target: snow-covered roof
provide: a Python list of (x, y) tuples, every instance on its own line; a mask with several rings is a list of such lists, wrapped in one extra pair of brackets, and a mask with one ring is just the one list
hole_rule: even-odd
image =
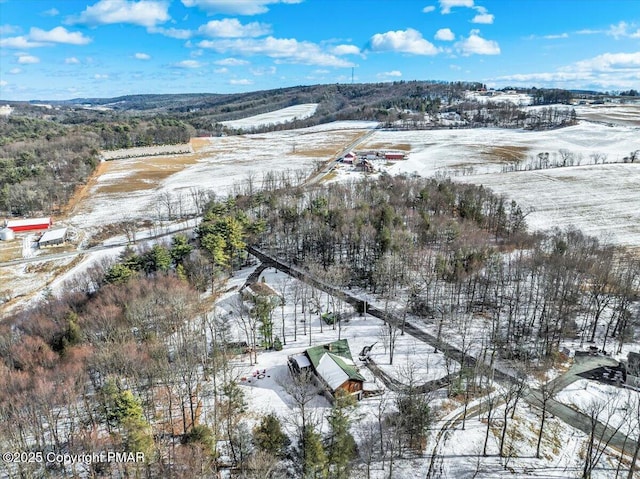
[(308, 367), (311, 366), (311, 363), (306, 355), (302, 354), (299, 354), (292, 357), (292, 358), (297, 364), (300, 369), (303, 369)]
[(60, 240), (64, 239), (65, 233), (66, 235), (67, 228), (62, 228), (54, 230), (46, 231), (42, 236), (38, 242), (43, 243), (50, 241)]
[(351, 355), (347, 339), (341, 339), (325, 345), (316, 346), (308, 349), (305, 352), (315, 371), (329, 386), (334, 391), (348, 380), (352, 380), (364, 382), (365, 378), (359, 374)]
[(333, 391), (336, 390), (349, 379), (349, 376), (338, 363), (335, 356), (330, 353), (327, 353), (322, 356), (316, 369), (316, 371)]
[(15, 227), (28, 226), (46, 224), (51, 224), (51, 217), (42, 217), (40, 218), (35, 218), (16, 220), (6, 220), (6, 227)]

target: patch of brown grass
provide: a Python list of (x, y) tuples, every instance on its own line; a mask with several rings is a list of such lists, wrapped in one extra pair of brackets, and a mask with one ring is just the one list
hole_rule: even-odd
[(335, 157), (341, 153), (346, 145), (355, 141), (365, 134), (358, 132), (352, 133), (344, 132), (337, 132), (332, 135), (325, 135), (324, 140), (322, 143), (312, 148), (311, 147), (305, 148), (304, 142), (296, 142), (295, 154), (292, 150), (292, 154), (311, 157)]
[(323, 177), (321, 181), (323, 182), (327, 182), (336, 178), (337, 176), (337, 172), (334, 170), (333, 170)]
[(525, 159), (529, 148), (525, 146), (495, 146), (486, 148), (483, 152), (483, 155), (493, 160), (497, 160), (507, 162), (521, 161)]
[(61, 216), (66, 216), (73, 212), (77, 206), (86, 196), (91, 187), (95, 185), (98, 179), (106, 170), (107, 166), (107, 162), (100, 162), (94, 171), (84, 184), (76, 188), (76, 190), (68, 202), (61, 210)]
[(331, 157), (338, 154), (341, 150), (329, 147), (320, 147), (322, 148), (308, 149), (302, 149), (296, 148), (295, 154), (297, 155), (311, 157)]
[(376, 143), (368, 143), (360, 146), (361, 149), (382, 150), (392, 150), (407, 151), (407, 152), (411, 151), (411, 145), (404, 143), (393, 143), (380, 142)]
[(89, 243), (89, 247), (97, 246), (103, 241), (114, 236), (123, 234), (124, 232), (123, 227), (121, 223), (113, 223), (102, 226), (95, 234), (92, 234)]
[(13, 240), (11, 241), (6, 241), (0, 242), (0, 262), (8, 261), (21, 258), (22, 254), (22, 242), (19, 240)]
[(190, 142), (191, 146), (196, 153), (203, 149), (204, 147), (209, 145), (210, 143), (209, 139), (207, 138), (192, 138)]
[(118, 179), (111, 183), (106, 183), (100, 186), (96, 189), (96, 193), (102, 193), (106, 194), (115, 193), (123, 193), (151, 189), (158, 185), (161, 181), (195, 163), (203, 156), (200, 154), (186, 154), (188, 155), (159, 156), (155, 157), (139, 158), (134, 161), (128, 160), (116, 160), (109, 162), (102, 174), (118, 171), (130, 171), (131, 173), (124, 178)]

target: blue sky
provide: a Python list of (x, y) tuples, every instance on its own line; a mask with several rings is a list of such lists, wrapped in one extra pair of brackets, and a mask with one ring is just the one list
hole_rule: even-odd
[(0, 98), (9, 100), (62, 99), (81, 97), (109, 97), (127, 94), (200, 92), (228, 93), (323, 83), (352, 82), (370, 82), (408, 80), (481, 81), (498, 88), (507, 85), (611, 90), (640, 89), (640, 0), (0, 0)]

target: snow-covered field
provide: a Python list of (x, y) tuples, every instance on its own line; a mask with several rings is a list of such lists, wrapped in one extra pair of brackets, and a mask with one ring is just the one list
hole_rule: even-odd
[(530, 228), (536, 230), (547, 229), (556, 226), (563, 227), (572, 225), (577, 227), (587, 234), (598, 237), (604, 242), (633, 247), (640, 247), (640, 164), (608, 164), (604, 165), (562, 168), (501, 174), (473, 175), (455, 180), (482, 184), (508, 198), (516, 200), (527, 211), (532, 211), (526, 219)]
[(189, 211), (193, 205), (192, 191), (197, 190), (213, 191), (216, 195), (224, 195), (230, 192), (233, 185), (252, 180), (255, 188), (259, 188), (265, 174), (270, 173), (295, 175), (296, 170), (304, 172), (302, 179), (314, 168), (316, 161), (327, 161), (341, 151), (343, 147), (376, 126), (375, 122), (350, 122), (346, 121), (299, 130), (203, 139), (197, 139), (202, 144), (193, 158), (171, 157), (130, 158), (106, 163), (104, 172), (90, 190), (86, 198), (68, 222), (82, 229), (94, 228), (126, 219), (139, 220), (152, 220), (163, 214), (165, 202), (169, 195), (182, 204), (175, 207)]
[(104, 151), (101, 154), (101, 158), (105, 160), (111, 160), (123, 158), (142, 157), (147, 156), (166, 155), (173, 154), (188, 153), (193, 151), (190, 144), (180, 144), (176, 145), (167, 145), (147, 147), (138, 147), (123, 149)]
[[(577, 126), (547, 131), (532, 131), (493, 129), (432, 130), (416, 131), (376, 131), (362, 148), (384, 145), (391, 148), (395, 145), (411, 145), (408, 159), (379, 167), (391, 174), (408, 174), (429, 177), (438, 174), (451, 177), (456, 181), (482, 184), (519, 203), (525, 211), (533, 211), (526, 219), (533, 230), (573, 225), (608, 242), (621, 245), (636, 247), (640, 246), (640, 183), (640, 164), (621, 163), (631, 152), (640, 149), (640, 128), (620, 125), (610, 126), (582, 121)], [(526, 161), (535, 158), (540, 153), (548, 153), (551, 159), (561, 158), (561, 151), (573, 153), (575, 159), (581, 158), (581, 166), (518, 172), (503, 172), (505, 165), (518, 160)], [(343, 168), (342, 177), (353, 176), (351, 168)], [(600, 155), (598, 165), (592, 164), (594, 155)]]
[(640, 127), (640, 102), (634, 102), (636, 103), (616, 104), (592, 105), (588, 106), (584, 105), (579, 105), (575, 107), (578, 118), (593, 121), (602, 122), (606, 124), (616, 124)]
[(298, 119), (298, 120), (305, 119), (314, 115), (317, 108), (318, 104), (314, 103), (293, 106), (267, 113), (236, 120), (220, 122), (225, 126), (236, 129), (249, 129), (289, 122)]
[(527, 94), (514, 92), (499, 92), (495, 91), (483, 92), (470, 92), (465, 95), (468, 100), (484, 103), (490, 102), (497, 103), (511, 103), (520, 106), (526, 106), (531, 104), (532, 100), (531, 96)]

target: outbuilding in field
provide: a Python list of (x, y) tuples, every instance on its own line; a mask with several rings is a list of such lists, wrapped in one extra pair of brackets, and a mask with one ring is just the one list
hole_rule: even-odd
[(67, 228), (61, 228), (59, 229), (47, 231), (43, 234), (38, 242), (38, 246), (39, 248), (56, 245), (64, 244), (66, 238)]
[(44, 217), (40, 218), (34, 218), (15, 220), (5, 220), (5, 227), (10, 228), (13, 232), (26, 231), (30, 231), (48, 229), (52, 225), (52, 221), (50, 217)]
[(396, 152), (385, 152), (384, 156), (386, 160), (403, 160), (405, 159), (405, 155), (404, 153)]
[(15, 235), (13, 231), (9, 228), (4, 228), (0, 229), (0, 240), (3, 241), (10, 241), (14, 239), (15, 239)]

